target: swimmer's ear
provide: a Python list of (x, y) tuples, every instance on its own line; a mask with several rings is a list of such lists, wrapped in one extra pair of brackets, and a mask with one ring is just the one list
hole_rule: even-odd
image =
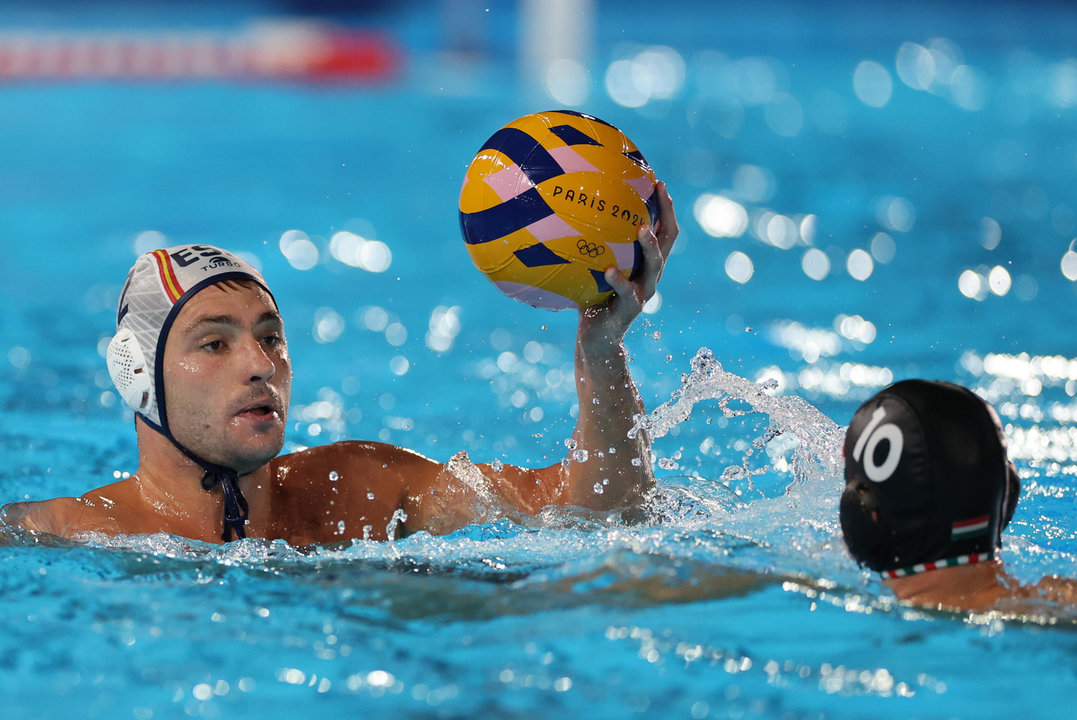
[(1021, 488), (1020, 479), (1015, 466), (1012, 461), (1007, 461), (1007, 471), (1006, 486), (1004, 490), (1002, 501), (1002, 514), (1000, 527), (1000, 531), (1006, 527), (1012, 518), (1015, 512)]

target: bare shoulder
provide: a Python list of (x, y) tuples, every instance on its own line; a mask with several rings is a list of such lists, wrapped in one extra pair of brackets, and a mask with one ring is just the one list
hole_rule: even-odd
[(407, 515), (408, 496), (418, 487), (427, 487), (440, 469), (440, 464), (412, 451), (388, 444), (356, 441), (344, 441), (300, 451), (274, 459), (269, 467), (273, 485), (270, 493), (276, 534), (299, 544), (340, 540), (348, 533), (370, 539), (386, 539), (392, 526), (397, 533), (407, 530), (397, 518), (401, 512)]
[(5, 524), (31, 531), (45, 533), (68, 538), (82, 531), (103, 530), (99, 505), (93, 497), (82, 497), (63, 497), (40, 501), (29, 501), (13, 503), (2, 507), (2, 517)]
[(313, 447), (276, 458), (270, 463), (278, 475), (296, 475), (309, 477), (324, 475), (327, 479), (331, 476), (334, 481), (343, 478), (345, 473), (360, 472), (369, 478), (400, 474), (422, 468), (435, 472), (440, 464), (412, 450), (389, 444), (361, 441), (342, 441), (331, 444)]

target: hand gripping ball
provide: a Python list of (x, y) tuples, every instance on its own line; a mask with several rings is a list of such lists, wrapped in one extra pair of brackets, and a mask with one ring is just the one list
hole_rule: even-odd
[(627, 277), (633, 278), (642, 266), (642, 252), (636, 237), (639, 225), (656, 221), (655, 175), (635, 145), (618, 129), (594, 117), (564, 109), (527, 115), (501, 128), (482, 146), (467, 170), (459, 201), (461, 227), (472, 262), (505, 294), (535, 307), (556, 310), (589, 306), (604, 301), (613, 291), (602, 275), (613, 264)]

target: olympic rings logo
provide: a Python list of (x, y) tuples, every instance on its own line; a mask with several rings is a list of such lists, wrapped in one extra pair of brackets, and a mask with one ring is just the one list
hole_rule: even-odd
[(605, 245), (598, 245), (581, 238), (578, 240), (577, 245), (581, 255), (587, 255), (592, 258), (596, 258), (605, 253), (606, 249)]

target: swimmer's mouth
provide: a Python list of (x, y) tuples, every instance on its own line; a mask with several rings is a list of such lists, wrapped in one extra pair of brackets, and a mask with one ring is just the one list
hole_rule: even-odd
[(237, 412), (236, 415), (246, 415), (268, 419), (274, 415), (280, 415), (279, 403), (272, 399), (259, 399), (259, 400), (244, 407)]

